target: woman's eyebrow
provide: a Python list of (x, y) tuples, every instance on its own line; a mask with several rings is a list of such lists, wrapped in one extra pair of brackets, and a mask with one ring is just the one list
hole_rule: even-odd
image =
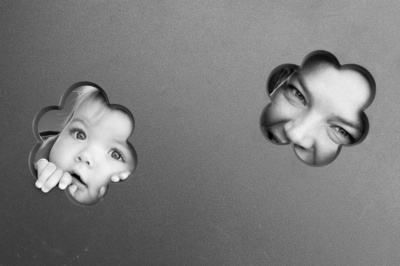
[(335, 115), (333, 118), (334, 119), (350, 127), (351, 127), (360, 132), (362, 132), (363, 129), (361, 123), (358, 121), (351, 121), (344, 118), (340, 116)]
[(307, 86), (306, 86), (304, 81), (303, 78), (300, 73), (296, 72), (295, 71), (292, 75), (292, 77), (297, 79), (300, 85), (302, 90), (306, 95), (306, 97), (310, 99), (311, 96)]

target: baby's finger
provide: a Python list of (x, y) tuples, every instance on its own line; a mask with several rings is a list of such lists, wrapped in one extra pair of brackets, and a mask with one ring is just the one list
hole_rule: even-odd
[(113, 175), (111, 178), (111, 181), (114, 182), (119, 182), (120, 180), (120, 179), (117, 175)]
[(41, 163), (38, 165), (40, 170), (40, 168), (42, 168), (40, 172), (38, 172), (38, 179), (36, 182), (36, 187), (41, 188), (43, 185), (52, 174), (56, 171), (57, 167), (52, 163), (47, 163), (44, 167), (44, 168), (42, 167)]
[(104, 186), (103, 185), (100, 189), (98, 196), (98, 199), (102, 198), (105, 194), (107, 190), (108, 189)]
[(70, 184), (71, 184), (72, 180), (72, 179), (71, 175), (67, 172), (64, 172), (59, 183), (59, 188), (63, 190)]
[(62, 170), (58, 168), (46, 181), (43, 185), (42, 187), (42, 191), (45, 193), (46, 193), (56, 186), (59, 182), (63, 174), (63, 172)]
[(70, 194), (74, 197), (75, 197), (75, 193), (77, 189), (77, 186), (75, 184), (71, 184), (73, 185), (70, 185), (68, 189), (69, 189)]
[(47, 165), (49, 163), (47, 159), (41, 158), (43, 159), (39, 159), (34, 165), (34, 166), (37, 171), (37, 172), (39, 176), (43, 170)]
[(131, 172), (127, 171), (125, 172), (124, 172), (120, 174), (120, 178), (121, 180), (125, 180), (130, 174), (130, 173)]

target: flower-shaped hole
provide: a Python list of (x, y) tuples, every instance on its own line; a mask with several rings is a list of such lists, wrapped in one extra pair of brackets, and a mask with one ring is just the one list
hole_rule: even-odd
[(260, 118), (260, 127), (266, 139), (275, 144), (281, 145), (292, 144), (295, 153), (302, 162), (312, 166), (323, 166), (333, 162), (340, 152), (342, 146), (353, 146), (364, 140), (368, 132), (369, 124), (368, 119), (364, 111), (372, 102), (375, 96), (375, 82), (371, 74), (364, 68), (358, 65), (352, 64), (341, 65), (334, 55), (326, 51), (315, 51), (307, 55), (300, 66), (292, 64), (284, 64), (277, 67), (270, 74), (267, 81), (267, 92), (270, 98), (270, 102), (264, 109)]
[(107, 95), (102, 88), (92, 82), (79, 82), (70, 87), (61, 98), (60, 106), (48, 106), (41, 110), (36, 116), (33, 123), (33, 130), (38, 142), (31, 151), (29, 158), (29, 165), (32, 173), (37, 180), (35, 185), (44, 192), (57, 188), (64, 189), (67, 195), (72, 202), (83, 206), (92, 205), (102, 200), (108, 191), (110, 183), (124, 182), (134, 171), (137, 164), (137, 155), (135, 149), (128, 140), (133, 133), (135, 124), (133, 115), (128, 109), (120, 105), (109, 103)]

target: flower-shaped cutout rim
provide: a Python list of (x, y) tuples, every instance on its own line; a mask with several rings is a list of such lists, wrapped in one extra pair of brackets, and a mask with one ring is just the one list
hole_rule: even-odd
[[(362, 66), (355, 64), (347, 64), (341, 65), (336, 57), (331, 53), (324, 50), (316, 50), (305, 56), (300, 66), (295, 64), (283, 64), (273, 69), (268, 77), (266, 85), (266, 90), (271, 102), (266, 105), (261, 114), (259, 121), (260, 128), (265, 138), (270, 142), (277, 145), (286, 145), (291, 144), (294, 152), (297, 158), (306, 165), (318, 167), (325, 166), (333, 162), (337, 158), (340, 153), (342, 146), (351, 147), (359, 144), (367, 137), (369, 130), (369, 123), (367, 115), (366, 116), (365, 111), (372, 103), (376, 94), (376, 84), (374, 79), (370, 72)], [(339, 71), (349, 69), (357, 72), (363, 76), (368, 81), (370, 90), (370, 96), (367, 102), (363, 105), (359, 114), (360, 117), (364, 126), (363, 133), (359, 139), (353, 143), (349, 144), (341, 144), (339, 145), (335, 154), (330, 160), (320, 164), (311, 164), (305, 161), (297, 154), (294, 144), (290, 142), (281, 144), (274, 142), (268, 138), (268, 134), (264, 128), (264, 117), (267, 110), (272, 101), (271, 95), (274, 90), (288, 78), (289, 78), (294, 71), (301, 70), (304, 65), (309, 59), (309, 57), (320, 56), (328, 58)]]
[[(105, 91), (98, 85), (94, 83), (86, 81), (82, 81), (76, 83), (71, 86), (65, 91), (61, 97), (59, 105), (54, 105), (48, 106), (40, 110), (35, 116), (32, 125), (33, 132), (37, 142), (32, 149), (29, 155), (28, 163), (30, 171), (35, 180), (37, 176), (36, 170), (34, 165), (34, 161), (36, 154), (44, 141), (40, 135), (39, 130), (39, 124), (43, 116), (47, 113), (51, 111), (59, 111), (63, 110), (66, 106), (67, 99), (69, 99), (71, 94), (80, 87), (87, 86), (93, 87), (99, 91), (104, 99), (108, 107), (121, 110), (127, 115), (132, 123), (132, 128), (131, 132), (126, 141), (127, 145), (129, 145), (131, 149), (132, 154), (134, 163), (133, 170), (130, 175), (131, 176), (136, 169), (138, 162), (138, 158), (136, 150), (129, 140), (132, 136), (134, 132), (135, 126), (135, 119), (130, 110), (123, 106), (118, 104), (111, 104)], [(105, 194), (98, 200), (92, 203), (84, 204), (76, 200), (70, 193), (68, 189), (65, 189), (65, 193), (70, 200), (74, 203), (80, 206), (84, 207), (94, 205), (98, 203), (104, 199), (109, 190), (109, 183), (108, 185)], [(126, 179), (118, 182), (119, 183), (126, 181)]]

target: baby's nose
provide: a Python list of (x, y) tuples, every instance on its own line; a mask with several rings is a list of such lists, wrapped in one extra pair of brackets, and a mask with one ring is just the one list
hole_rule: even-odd
[(77, 162), (85, 163), (87, 165), (91, 168), (94, 166), (94, 156), (90, 151), (86, 150), (84, 150), (76, 155), (75, 160)]

